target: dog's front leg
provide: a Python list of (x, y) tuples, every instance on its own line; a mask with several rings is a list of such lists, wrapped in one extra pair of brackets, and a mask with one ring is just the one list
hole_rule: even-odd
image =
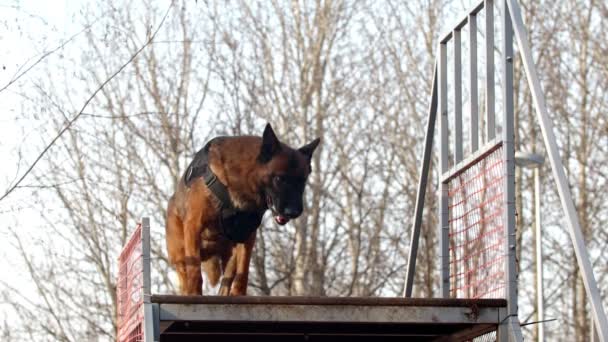
[(201, 225), (200, 218), (193, 216), (186, 219), (184, 223), (184, 251), (185, 256), (184, 260), (186, 273), (185, 282), (182, 287), (183, 291), (182, 295), (202, 295), (202, 285), (201, 262), (200, 250), (201, 246), (200, 235)]
[(235, 246), (234, 244), (228, 248), (222, 258), (222, 268), (223, 270), (221, 284), (219, 291), (219, 295), (226, 296), (230, 294), (230, 290), (235, 276), (236, 266), (236, 259)]
[(253, 245), (254, 247), (256, 234), (255, 232), (243, 243), (234, 243), (227, 251), (223, 258), (223, 273), (219, 295), (225, 296), (230, 295), (234, 296), (239, 295), (246, 295), (248, 279), (249, 266)]
[(247, 291), (249, 267), (253, 247), (255, 243), (256, 236), (256, 232), (253, 232), (247, 240), (243, 243), (238, 244), (235, 249), (236, 259), (236, 274), (230, 290), (230, 295), (234, 296), (241, 295), (246, 295)]

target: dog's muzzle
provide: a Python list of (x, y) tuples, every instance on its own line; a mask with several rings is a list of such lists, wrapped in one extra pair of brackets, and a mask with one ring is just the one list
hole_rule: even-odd
[(276, 208), (273, 201), (271, 196), (270, 195), (266, 195), (266, 202), (268, 209), (270, 209), (272, 213), (276, 223), (280, 225), (284, 225), (288, 223), (290, 219), (290, 218), (285, 215), (280, 214)]

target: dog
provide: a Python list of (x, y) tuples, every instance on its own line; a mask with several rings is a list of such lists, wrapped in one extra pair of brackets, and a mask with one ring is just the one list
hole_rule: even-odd
[(217, 137), (209, 141), (195, 156), (185, 172), (168, 204), (166, 223), (166, 242), (169, 261), (176, 269), (180, 284), (181, 295), (202, 295), (202, 270), (214, 288), (221, 277), (220, 295), (246, 295), (250, 259), (258, 228), (265, 212), (270, 209), (277, 224), (283, 225), (300, 216), (303, 209), (303, 196), (307, 180), (311, 170), (311, 158), (320, 141), (319, 137), (297, 150), (280, 142), (270, 124), (266, 124), (262, 137), (254, 136)]

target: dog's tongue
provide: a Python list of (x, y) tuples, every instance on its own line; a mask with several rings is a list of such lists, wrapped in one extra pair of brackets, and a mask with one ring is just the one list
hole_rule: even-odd
[(281, 225), (285, 225), (290, 220), (286, 217), (281, 215), (277, 215), (274, 217), (277, 224)]

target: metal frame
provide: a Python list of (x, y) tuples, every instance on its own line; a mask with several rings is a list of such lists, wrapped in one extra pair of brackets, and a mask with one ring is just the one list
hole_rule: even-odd
[[(335, 298), (302, 297), (313, 303), (291, 303), (291, 297), (279, 298), (285, 301), (281, 303), (274, 301), (264, 302), (265, 297), (244, 297), (254, 301), (241, 301), (223, 297), (216, 298), (210, 297), (204, 297), (198, 303), (194, 301), (185, 301), (180, 297), (178, 302), (160, 302), (160, 321), (167, 321), (244, 322), (242, 321), (261, 322), (338, 323), (344, 322), (355, 323), (378, 323), (391, 324), (395, 323), (424, 324), (431, 322), (438, 324), (496, 324), (499, 320), (499, 310), (505, 308), (495, 307), (479, 307), (479, 311), (473, 314), (470, 306), (416, 305), (401, 305), (394, 303), (376, 303), (369, 305), (362, 303), (344, 303), (336, 304), (326, 302)], [(315, 298), (321, 303), (314, 303)]]
[(486, 80), (485, 84), (486, 96), (486, 136), (487, 140), (491, 140), (495, 138), (496, 134), (495, 115), (495, 102), (494, 89), (495, 85), (494, 70), (494, 9), (493, 0), (484, 0), (484, 7), (486, 11), (485, 20), (485, 32), (486, 36), (485, 43), (486, 65)]
[[(233, 336), (254, 335), (258, 336), (291, 334), (295, 335), (351, 337), (374, 337), (381, 338), (385, 336), (408, 338), (425, 336), (425, 338), (440, 341), (467, 341), (496, 329), (497, 325), (507, 317), (506, 300), (484, 299), (472, 301), (465, 299), (383, 298), (361, 297), (264, 297), (248, 296), (237, 297), (223, 296), (186, 296), (158, 295), (152, 297), (152, 302), (159, 306), (159, 326), (163, 327), (162, 335), (169, 340), (173, 337), (187, 337), (216, 335)], [(186, 323), (188, 329), (182, 329)]]
[[(544, 159), (541, 155), (534, 153), (529, 153), (518, 151), (515, 154), (515, 162), (517, 167), (524, 168), (529, 168), (533, 169), (534, 183), (534, 216), (535, 256), (536, 278), (536, 293), (537, 297), (536, 310), (537, 314), (536, 321), (541, 322), (545, 321), (544, 314), (543, 266), (542, 262), (543, 258), (542, 246), (541, 211), (541, 202), (540, 198), (541, 190), (541, 186), (540, 169), (544, 163)], [(537, 334), (537, 341), (544, 342), (544, 324), (536, 324)]]
[(418, 248), (420, 232), (420, 228), (422, 221), (422, 208), (424, 205), (429, 172), (433, 141), (434, 130), (437, 110), (437, 65), (435, 64), (431, 89), (431, 102), (429, 106), (427, 127), (425, 135), (425, 146), (421, 168), (416, 200), (416, 204), (415, 213), (410, 244), (411, 247), (409, 251), (406, 283), (404, 293), (404, 297), (411, 297), (416, 264), (416, 256)]
[[(560, 157), (539, 79), (528, 42), (520, 8), (516, 0), (500, 0), (502, 12), (502, 59), (504, 111), (501, 141), (504, 145), (505, 174), (504, 219), (506, 227), (505, 247), (507, 252), (506, 273), (506, 295), (508, 303), (508, 315), (499, 328), (498, 336), (500, 340), (522, 341), (522, 337), (517, 316), (517, 273), (515, 255), (514, 155), (513, 76), (513, 36), (517, 42), (539, 122), (563, 209), (567, 219), (568, 227), (587, 294), (590, 300), (595, 326), (601, 341), (608, 342), (608, 323), (582, 234), (565, 173)], [(436, 115), (432, 109), (438, 106), (440, 117), (439, 123), (441, 184), (439, 191), (439, 213), (441, 277), (441, 292), (443, 297), (449, 296), (449, 262), (447, 234), (447, 180), (468, 162), (462, 162), (461, 112), (461, 108), (456, 108), (455, 161), (455, 166), (448, 170), (447, 72), (447, 43), (453, 38), (456, 43), (460, 44), (460, 30), (465, 24), (470, 24), (471, 56), (469, 61), (471, 66), (471, 111), (471, 151), (477, 155), (483, 155), (484, 150), (478, 150), (477, 66), (476, 35), (476, 14), (485, 7), (486, 13), (486, 31), (485, 48), (487, 60), (486, 67), (486, 139), (491, 142), (496, 135), (494, 87), (494, 25), (493, 0), (483, 0), (475, 5), (440, 41), (438, 51), (438, 73), (433, 78), (433, 86), (427, 131), (421, 177), (416, 200), (411, 247), (406, 280), (405, 296), (411, 296), (423, 206), (430, 161), (428, 157), (433, 144), (432, 129)], [(455, 69), (455, 103), (457, 107), (461, 104), (460, 73)], [(454, 65), (457, 70), (460, 63), (460, 48), (456, 47)], [(434, 85), (438, 83), (438, 95)]]
[(587, 294), (590, 300), (594, 321), (600, 340), (604, 342), (608, 342), (608, 321), (602, 303), (600, 295), (582, 233), (564, 169), (558, 150), (551, 120), (549, 118), (546, 103), (538, 75), (529, 46), (526, 31), (519, 6), (515, 0), (505, 0), (508, 5), (509, 12), (512, 19), (516, 38), (522, 58), (523, 64), (534, 103), (542, 134), (563, 209), (566, 216), (571, 240), (573, 245)]
[[(439, 123), (440, 131), (440, 142), (439, 140), (441, 175), (448, 171), (448, 159), (449, 153), (448, 146), (449, 142), (448, 137), (448, 108), (447, 85), (447, 42), (439, 45), (439, 109), (440, 119)], [(439, 197), (439, 226), (440, 252), (441, 267), (440, 271), (441, 277), (440, 285), (441, 289), (441, 296), (448, 299), (450, 290), (449, 277), (449, 240), (448, 183), (441, 183)]]
[[(541, 223), (542, 218), (540, 194), (541, 193), (540, 165), (533, 170), (534, 176), (535, 225), (536, 269), (537, 277), (536, 281), (537, 301), (537, 321), (541, 322), (545, 320), (544, 309), (544, 295), (543, 272), (542, 232)], [(543, 323), (537, 325), (538, 333), (537, 337), (539, 342), (545, 342), (544, 325)]]
[(143, 342), (157, 342), (161, 339), (169, 341), (197, 338), (221, 338), (273, 336), (361, 336), (367, 337), (400, 336), (405, 338), (418, 337), (434, 338), (440, 341), (465, 341), (495, 330), (498, 325), (508, 317), (507, 302), (503, 299), (456, 299), (342, 297), (199, 296), (151, 295), (150, 240), (150, 222), (148, 218), (142, 218), (140, 241), (142, 248), (142, 275), (143, 283), (141, 289), (143, 297)]
[(477, 162), (485, 157), (490, 153), (494, 151), (497, 147), (501, 146), (503, 142), (499, 139), (493, 139), (485, 144), (475, 152), (466, 157), (463, 161), (455, 165), (446, 172), (442, 174), (440, 180), (442, 183), (446, 183), (458, 176), (467, 169)]
[(516, 222), (515, 197), (515, 154), (514, 145), (515, 133), (514, 129), (513, 76), (513, 33), (511, 19), (507, 7), (507, 2), (501, 0), (502, 10), (502, 43), (503, 103), (503, 119), (502, 124), (503, 158), (505, 162), (504, 206), (503, 221), (506, 228), (505, 244), (504, 249), (508, 255), (505, 264), (505, 283), (506, 297), (508, 301), (508, 317), (499, 327), (498, 332), (499, 340), (506, 340), (523, 341), (518, 315), (516, 240), (515, 234)]
[[(540, 196), (541, 192), (540, 169), (545, 162), (545, 158), (539, 154), (519, 151), (515, 152), (515, 166), (522, 168), (528, 168), (533, 170), (534, 176), (534, 240), (535, 250), (534, 248), (536, 271), (536, 322), (543, 322), (545, 319), (544, 293), (543, 276), (543, 258), (542, 231), (541, 224), (542, 220)], [(545, 342), (545, 324), (536, 324), (538, 342)]]
[(143, 299), (143, 311), (144, 315), (143, 330), (144, 342), (155, 342), (160, 341), (160, 337), (157, 318), (159, 314), (158, 305), (151, 302), (151, 263), (150, 228), (150, 221), (148, 217), (144, 217), (142, 220), (141, 241), (142, 247), (142, 267), (143, 285), (142, 289)]
[(474, 153), (479, 149), (479, 132), (478, 94), (477, 65), (477, 28), (476, 13), (471, 13), (468, 15), (469, 35), (469, 69), (470, 107), (470, 129), (471, 135), (470, 133), (471, 152)]

